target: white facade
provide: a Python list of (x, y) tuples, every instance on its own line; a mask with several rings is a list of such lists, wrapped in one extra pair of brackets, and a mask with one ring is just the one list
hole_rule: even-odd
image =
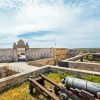
[(29, 48), (28, 43), (24, 43), (24, 41), (20, 39), (17, 43), (18, 44), (14, 43), (13, 48), (4, 49), (0, 49), (0, 62), (7, 62), (14, 61), (18, 61), (19, 57), (21, 54), (21, 53), (25, 54), (25, 59), (26, 61), (30, 60), (34, 60), (48, 58), (52, 58), (53, 52), (52, 48)]

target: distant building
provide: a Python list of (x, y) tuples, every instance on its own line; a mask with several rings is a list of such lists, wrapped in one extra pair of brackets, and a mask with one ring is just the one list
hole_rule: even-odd
[(23, 60), (27, 61), (30, 60), (34, 60), (44, 58), (51, 58), (52, 56), (52, 48), (29, 48), (29, 46), (27, 42), (26, 43), (21, 39), (19, 40), (18, 41), (18, 42), (13, 44), (13, 48), (1, 49), (0, 50), (0, 62), (4, 62), (17, 61)]

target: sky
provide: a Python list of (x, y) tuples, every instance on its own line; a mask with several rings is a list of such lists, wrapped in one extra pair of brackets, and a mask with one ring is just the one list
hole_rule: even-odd
[(30, 47), (37, 48), (52, 47), (71, 48), (100, 48), (100, 0), (0, 0), (0, 48), (8, 48), (12, 47), (13, 43), (19, 41), (17, 40), (22, 39), (26, 42), (28, 42)]

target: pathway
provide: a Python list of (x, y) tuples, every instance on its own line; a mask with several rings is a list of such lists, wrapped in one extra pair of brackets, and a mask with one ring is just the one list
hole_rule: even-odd
[(34, 70), (39, 68), (35, 66), (28, 65), (27, 62), (14, 62), (12, 63), (0, 63), (0, 67), (9, 66), (19, 69), (26, 70), (33, 70), (34, 68)]

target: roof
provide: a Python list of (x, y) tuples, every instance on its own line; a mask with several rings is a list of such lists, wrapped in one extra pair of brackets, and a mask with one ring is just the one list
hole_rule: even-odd
[(17, 43), (18, 46), (25, 46), (25, 43), (21, 38)]

